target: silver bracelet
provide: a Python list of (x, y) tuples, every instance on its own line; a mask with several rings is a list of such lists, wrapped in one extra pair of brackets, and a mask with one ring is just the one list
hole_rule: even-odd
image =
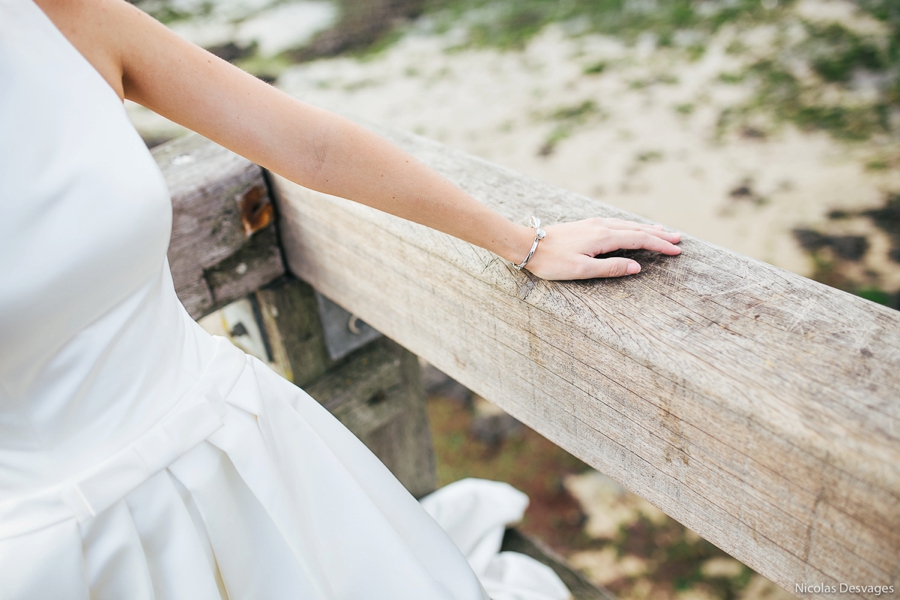
[(540, 241), (546, 236), (546, 232), (540, 227), (541, 223), (537, 217), (531, 215), (529, 226), (535, 229), (535, 237), (531, 248), (524, 260), (520, 263), (513, 266), (516, 270), (520, 270), (525, 267), (534, 254)]

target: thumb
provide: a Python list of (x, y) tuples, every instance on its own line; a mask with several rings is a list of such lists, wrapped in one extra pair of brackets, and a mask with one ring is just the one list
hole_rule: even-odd
[(635, 261), (625, 258), (618, 257), (601, 259), (597, 259), (585, 256), (583, 267), (585, 268), (585, 278), (598, 278), (619, 277), (638, 273), (641, 269), (640, 265)]

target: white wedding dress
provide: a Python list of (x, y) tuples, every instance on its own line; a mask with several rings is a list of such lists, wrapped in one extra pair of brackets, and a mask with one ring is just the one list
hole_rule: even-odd
[(5, 600), (288, 599), (482, 600), (487, 597), (463, 555), (439, 526), (354, 436), (302, 391), (223, 340), (208, 336), (187, 314), (176, 297), (166, 260), (172, 208), (164, 180), (112, 89), (31, 0), (0, 0), (0, 517), (0, 598)]

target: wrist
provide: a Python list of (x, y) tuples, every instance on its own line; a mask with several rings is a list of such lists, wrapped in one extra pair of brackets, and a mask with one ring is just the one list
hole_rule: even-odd
[(502, 258), (514, 264), (518, 264), (522, 262), (528, 254), (533, 243), (535, 232), (531, 227), (516, 224), (509, 221), (505, 221), (505, 227), (501, 229), (496, 241), (496, 248), (492, 249), (493, 252)]
[(481, 214), (474, 217), (475, 226), (469, 231), (467, 236), (459, 236), (474, 244), (490, 251), (502, 258), (514, 264), (520, 264), (528, 254), (534, 241), (535, 230), (531, 227), (514, 223), (493, 210), (482, 206)]

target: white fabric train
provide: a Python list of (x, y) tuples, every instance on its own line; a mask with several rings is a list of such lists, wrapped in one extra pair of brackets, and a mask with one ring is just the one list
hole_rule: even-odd
[(464, 554), (492, 600), (565, 600), (571, 597), (568, 589), (552, 569), (530, 557), (519, 553), (500, 550), (506, 527), (518, 523), (522, 518), (529, 502), (527, 495), (506, 483), (470, 478), (452, 483), (421, 499), (421, 504), (449, 535)]

